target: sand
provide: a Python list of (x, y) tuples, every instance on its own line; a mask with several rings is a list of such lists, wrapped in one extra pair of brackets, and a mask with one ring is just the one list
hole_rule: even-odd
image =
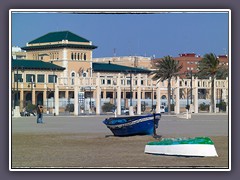
[[(206, 136), (210, 137), (213, 141), (219, 157), (193, 157), (171, 156), (144, 154), (145, 145), (150, 141), (157, 141), (151, 136), (114, 137), (102, 122), (107, 117), (103, 116), (98, 117), (94, 116), (86, 117), (44, 117), (45, 124), (35, 124), (35, 117), (17, 118), (13, 118), (12, 123), (12, 154), (11, 165), (12, 169), (25, 168), (38, 168), (42, 169), (57, 168), (83, 169), (88, 168), (93, 169), (106, 169), (128, 168), (161, 169), (175, 168), (222, 169), (228, 169), (229, 165), (228, 152), (229, 154), (228, 131), (228, 117), (224, 115), (217, 115), (201, 116), (197, 115), (190, 120), (179, 119), (173, 116), (163, 116), (160, 122), (157, 132), (162, 138), (179, 137), (187, 137)], [(171, 127), (167, 128), (171, 123)]]

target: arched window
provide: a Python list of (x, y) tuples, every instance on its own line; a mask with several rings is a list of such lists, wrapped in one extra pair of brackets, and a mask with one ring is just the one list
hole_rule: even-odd
[(80, 60), (80, 53), (78, 53), (78, 55), (77, 59)]
[(165, 95), (162, 95), (161, 99), (167, 99)]
[(77, 57), (77, 53), (75, 53), (74, 58), (76, 61)]
[(86, 53), (84, 53), (84, 60), (86, 60)]
[(71, 54), (71, 60), (73, 60), (74, 59), (73, 54), (72, 52)]

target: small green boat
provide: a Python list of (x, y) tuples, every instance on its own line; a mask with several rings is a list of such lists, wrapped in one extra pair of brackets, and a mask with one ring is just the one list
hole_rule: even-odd
[(149, 142), (145, 147), (145, 153), (154, 154), (170, 155), (185, 156), (195, 156), (212, 157), (216, 157), (218, 156), (213, 142), (209, 137), (196, 137), (194, 138), (165, 138), (159, 141)]

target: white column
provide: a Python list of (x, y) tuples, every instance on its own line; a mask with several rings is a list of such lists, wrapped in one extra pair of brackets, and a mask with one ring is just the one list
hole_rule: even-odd
[(194, 113), (198, 113), (198, 78), (196, 77), (194, 81), (195, 82), (194, 85), (194, 93), (195, 91), (194, 95), (195, 93), (194, 98)]
[(96, 113), (98, 116), (101, 112), (101, 95), (100, 80), (100, 76), (98, 72), (96, 82)]
[(100, 115), (101, 111), (101, 90), (100, 86), (97, 86), (96, 91), (96, 114), (99, 115)]
[(179, 77), (178, 75), (177, 80), (175, 86), (176, 86), (175, 89), (176, 96), (175, 103), (175, 113), (178, 114), (180, 113), (180, 103), (179, 99), (180, 95), (179, 90)]
[(78, 87), (76, 84), (74, 87), (74, 115), (77, 116), (78, 116)]
[(55, 98), (55, 115), (59, 115), (59, 88), (57, 84), (55, 87), (55, 96), (54, 94)]
[(157, 95), (156, 93), (157, 97), (156, 108), (156, 113), (160, 113), (160, 109), (161, 101), (160, 102), (161, 98), (161, 95), (160, 82), (158, 82), (157, 87)]
[(137, 114), (140, 115), (141, 115), (141, 74), (138, 74), (137, 85)]
[(117, 79), (117, 115), (121, 115), (121, 76), (119, 72)]
[(141, 115), (141, 87), (138, 87), (137, 90), (137, 98), (138, 96), (137, 101), (137, 114), (140, 115)]

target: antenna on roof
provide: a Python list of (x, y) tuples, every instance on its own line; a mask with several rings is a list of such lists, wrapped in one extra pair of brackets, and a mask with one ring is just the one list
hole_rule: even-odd
[(116, 48), (113, 49), (114, 55), (115, 58), (116, 56)]
[(224, 55), (228, 55), (227, 54), (226, 48), (223, 48), (224, 52)]

